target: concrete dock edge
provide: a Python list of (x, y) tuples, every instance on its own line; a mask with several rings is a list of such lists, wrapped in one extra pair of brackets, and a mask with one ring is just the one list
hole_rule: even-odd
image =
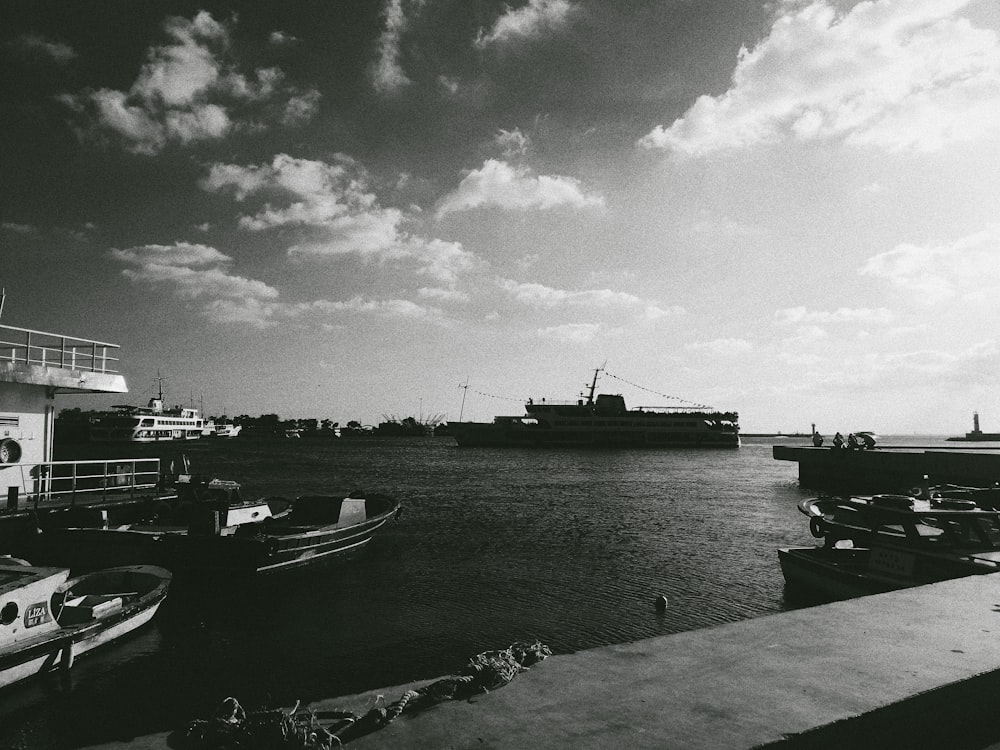
[[(1000, 723), (994, 727), (995, 706), (1000, 700), (1000, 574), (991, 574), (818, 606), (682, 633), (552, 657), (515, 678), (508, 686), (465, 702), (451, 701), (398, 720), (349, 744), (359, 750), (370, 748), (757, 748), (978, 748), (1000, 739)], [(364, 714), (378, 693), (391, 703), (410, 686), (396, 686), (314, 703), (313, 710), (347, 709)], [(176, 732), (109, 744), (102, 748), (178, 748)], [(501, 648), (508, 644), (484, 644), (484, 648)]]

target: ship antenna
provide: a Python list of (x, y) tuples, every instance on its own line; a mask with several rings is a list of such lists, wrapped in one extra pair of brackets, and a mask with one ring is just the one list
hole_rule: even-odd
[(462, 423), (462, 417), (464, 413), (464, 406), (468, 388), (469, 387), (468, 376), (464, 385), (460, 383), (458, 387), (463, 389), (463, 396), (461, 405), (459, 422)]
[(2, 313), (5, 299), (5, 288), (0, 288), (0, 317), (2, 317)]
[(165, 378), (161, 377), (159, 370), (156, 378), (154, 378), (158, 385), (158, 399), (162, 401), (163, 397), (162, 387), (162, 383)]

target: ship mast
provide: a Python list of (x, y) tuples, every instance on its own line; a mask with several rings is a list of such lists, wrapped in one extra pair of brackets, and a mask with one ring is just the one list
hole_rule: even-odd
[(599, 373), (604, 370), (606, 363), (596, 369), (591, 383), (589, 387), (588, 401), (587, 402), (588, 406), (592, 406), (594, 403), (594, 394)]

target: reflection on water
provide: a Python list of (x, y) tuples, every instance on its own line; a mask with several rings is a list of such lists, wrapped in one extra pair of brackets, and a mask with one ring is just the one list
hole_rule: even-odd
[[(229, 584), (178, 582), (151, 627), (122, 643), (79, 659), (69, 684), (47, 679), (0, 695), (0, 747), (67, 748), (176, 728), (212, 710), (224, 697), (235, 694), (244, 705), (286, 705), (454, 673), (474, 654), (536, 637), (560, 653), (703, 627), (780, 611), (786, 606), (776, 547), (814, 543), (795, 504), (807, 494), (798, 488), (796, 465), (772, 460), (770, 441), (749, 441), (740, 450), (614, 451), (601, 452), (458, 449), (450, 439), (295, 441), (242, 437), (231, 441), (203, 441), (184, 447), (197, 472), (242, 482), (247, 495), (298, 495), (361, 487), (397, 495), (404, 503), (402, 518), (384, 529), (364, 556), (351, 562), (287, 578)], [(178, 448), (162, 446), (88, 447), (112, 455), (176, 457)], [(659, 593), (670, 599), (665, 612), (653, 606)]]

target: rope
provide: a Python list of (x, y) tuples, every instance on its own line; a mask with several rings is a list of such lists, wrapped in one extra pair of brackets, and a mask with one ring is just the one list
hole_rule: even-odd
[(661, 393), (644, 387), (619, 377), (609, 372), (604, 371), (605, 375), (628, 385), (664, 398), (675, 400), (697, 408), (709, 409), (714, 408), (707, 405), (694, 402), (684, 399), (680, 397)]
[(275, 710), (245, 711), (235, 698), (226, 698), (211, 719), (193, 721), (187, 729), (185, 746), (211, 750), (228, 750), (232, 748), (259, 748), (297, 750), (330, 750), (385, 726), (404, 713), (414, 713), (447, 700), (465, 699), (506, 685), (517, 675), (551, 655), (552, 651), (538, 640), (532, 643), (516, 642), (505, 650), (483, 652), (473, 657), (460, 674), (443, 678), (416, 690), (408, 690), (396, 701), (385, 707), (383, 695), (378, 695), (372, 708), (360, 717), (350, 711), (335, 711), (323, 714), (335, 716), (336, 721), (325, 728), (311, 710), (299, 711), (299, 703), (290, 711)]
[(458, 387), (474, 393), (478, 395), (494, 399), (515, 402), (524, 403), (527, 399), (516, 398), (501, 396), (484, 392), (463, 384), (460, 384)]

